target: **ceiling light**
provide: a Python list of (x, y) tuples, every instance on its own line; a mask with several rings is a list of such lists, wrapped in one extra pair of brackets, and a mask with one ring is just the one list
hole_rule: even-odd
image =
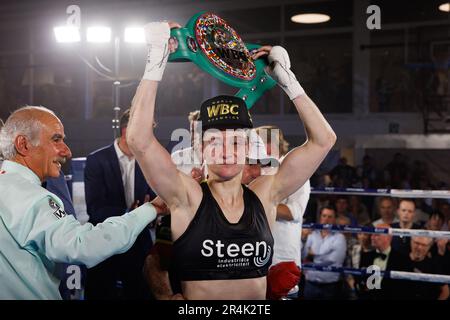
[(439, 10), (445, 12), (450, 12), (450, 2), (446, 3), (444, 3), (439, 6)]
[(99, 26), (100, 27), (89, 27), (87, 30), (87, 41), (90, 42), (103, 43), (110, 42), (111, 36), (111, 29), (107, 27), (103, 27)]
[(330, 20), (330, 16), (325, 14), (315, 13), (309, 13), (307, 14), (298, 14), (291, 17), (291, 21), (297, 23), (309, 24), (322, 23)]
[(74, 26), (60, 26), (58, 27), (54, 27), (54, 32), (57, 42), (64, 43), (80, 42), (80, 37), (79, 28)]
[(125, 27), (124, 37), (124, 41), (128, 43), (145, 43), (145, 38), (144, 29), (141, 27), (127, 27), (126, 29)]

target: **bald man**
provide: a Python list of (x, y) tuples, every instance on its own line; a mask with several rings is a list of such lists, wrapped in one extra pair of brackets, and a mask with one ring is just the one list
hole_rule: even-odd
[(58, 117), (49, 109), (42, 107), (24, 107), (13, 112), (0, 131), (0, 151), (5, 159), (0, 170), (0, 241), (1, 245), (0, 264), (0, 299), (61, 299), (58, 289), (60, 281), (55, 275), (55, 262), (83, 264), (90, 268), (112, 255), (124, 252), (130, 248), (138, 235), (156, 216), (156, 209), (150, 204), (145, 204), (123, 216), (113, 217), (94, 227), (90, 222), (82, 225), (71, 215), (66, 214), (63, 203), (58, 197), (42, 187), (41, 183), (51, 177), (58, 177), (62, 165), (70, 154), (70, 150), (64, 141), (64, 128)]

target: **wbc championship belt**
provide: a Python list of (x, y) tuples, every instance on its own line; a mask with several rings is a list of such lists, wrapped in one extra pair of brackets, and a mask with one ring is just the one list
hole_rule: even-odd
[(170, 62), (181, 62), (192, 61), (203, 70), (228, 85), (240, 88), (236, 95), (245, 101), (249, 110), (265, 91), (271, 89), (276, 83), (270, 76), (265, 73), (264, 68), (267, 64), (267, 59), (262, 59), (252, 60), (250, 51), (256, 49), (261, 46), (254, 44), (245, 44), (236, 31), (227, 24), (228, 23), (213, 13), (201, 12), (191, 18), (184, 28), (171, 29), (171, 37), (176, 39), (178, 43), (178, 49), (168, 57)]

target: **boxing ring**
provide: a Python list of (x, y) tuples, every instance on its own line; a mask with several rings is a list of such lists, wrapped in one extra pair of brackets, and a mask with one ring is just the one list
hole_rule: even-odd
[[(328, 230), (332, 232), (337, 232), (354, 234), (358, 233), (377, 234), (406, 237), (429, 237), (435, 239), (448, 239), (450, 242), (450, 231), (439, 231), (420, 229), (381, 228), (364, 226), (340, 225), (313, 223), (304, 223), (302, 228), (316, 230)], [(346, 195), (369, 196), (377, 197), (380, 196), (386, 196), (396, 198), (427, 198), (450, 199), (450, 190), (413, 190), (391, 189), (337, 188), (333, 187), (327, 187), (323, 188), (311, 188), (311, 195)], [(85, 158), (76, 158), (72, 160), (72, 174), (65, 177), (71, 190), (78, 219), (84, 222), (90, 218), (87, 215), (84, 200), (84, 189), (83, 174), (85, 163)], [(391, 270), (380, 271), (380, 275), (384, 278), (396, 279), (437, 283), (450, 284), (450, 275), (432, 274), (419, 273)], [(368, 273), (366, 269), (359, 269), (347, 267), (325, 266), (314, 264), (302, 264), (302, 270), (310, 270), (339, 273), (344, 275), (363, 276), (368, 276), (374, 273)]]
[[(328, 230), (332, 232), (337, 232), (354, 234), (358, 233), (377, 234), (405, 237), (427, 237), (435, 239), (448, 239), (450, 242), (450, 231), (440, 231), (421, 229), (378, 228), (376, 227), (311, 223), (303, 223), (302, 229), (323, 230)], [(427, 198), (450, 199), (450, 190), (416, 190), (394, 189), (375, 189), (353, 188), (346, 188), (326, 187), (324, 188), (311, 188), (311, 194), (330, 195), (337, 195), (380, 196), (398, 198)], [(390, 270), (386, 270), (379, 273), (383, 278), (387, 278), (399, 280), (403, 280), (450, 284), (450, 275), (421, 273)], [(301, 265), (303, 270), (309, 270), (338, 273), (346, 275), (361, 276), (368, 276), (374, 274), (364, 268), (360, 269), (347, 267), (325, 266), (310, 263)]]

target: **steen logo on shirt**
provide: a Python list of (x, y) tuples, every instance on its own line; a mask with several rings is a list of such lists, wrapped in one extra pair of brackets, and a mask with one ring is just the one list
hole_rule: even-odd
[(59, 219), (60, 219), (66, 216), (66, 214), (64, 210), (54, 201), (51, 199), (49, 199), (49, 205), (52, 209), (56, 210), (52, 213)]
[(252, 265), (258, 267), (258, 268), (263, 267), (270, 262), (272, 250), (271, 246), (264, 241), (258, 241), (254, 243), (248, 242), (242, 244), (232, 243), (226, 245), (220, 240), (215, 241), (208, 239), (203, 241), (202, 245), (201, 254), (205, 257), (217, 257), (217, 268), (235, 268), (248, 267)]

